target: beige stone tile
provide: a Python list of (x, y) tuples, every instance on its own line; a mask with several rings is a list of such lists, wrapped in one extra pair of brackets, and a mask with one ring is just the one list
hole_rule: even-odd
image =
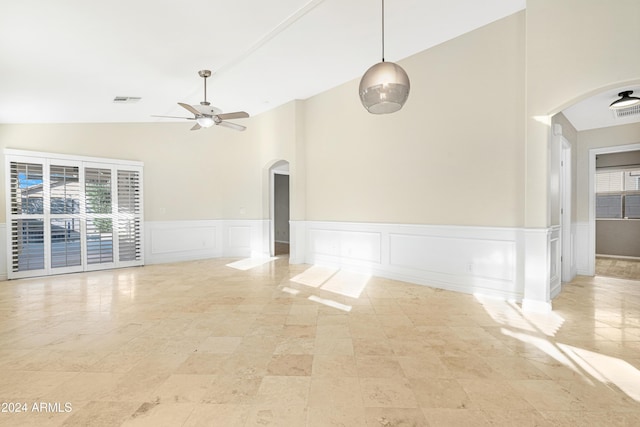
[[(492, 425), (483, 412), (479, 410), (460, 409), (421, 408), (429, 426), (472, 426), (476, 427), (489, 426)], [(513, 424), (507, 424), (508, 427)]]
[(335, 377), (339, 378), (346, 377), (357, 377), (358, 373), (355, 356), (347, 355), (315, 355), (313, 360), (312, 371), (312, 375), (315, 377)]
[(273, 354), (271, 353), (258, 352), (254, 353), (244, 353), (238, 352), (225, 360), (222, 367), (222, 371), (218, 371), (218, 375), (232, 375), (238, 378), (248, 379), (260, 377), (266, 375), (268, 364), (272, 361)]
[(442, 362), (455, 378), (460, 379), (468, 379), (487, 378), (499, 376), (499, 373), (492, 369), (483, 359), (476, 357), (441, 357), (440, 359)]
[(363, 377), (393, 377), (398, 378), (404, 376), (404, 372), (396, 358), (388, 356), (356, 356), (356, 363), (358, 371), (358, 376)]
[(313, 355), (301, 354), (275, 354), (272, 358), (267, 367), (267, 375), (278, 376), (310, 376), (312, 371)]
[(192, 354), (177, 368), (176, 373), (183, 374), (191, 374), (214, 375), (224, 373), (224, 369), (230, 356), (221, 354), (196, 353)]
[(218, 425), (226, 427), (244, 427), (250, 413), (251, 407), (248, 405), (226, 404), (197, 404), (183, 425), (183, 427), (210, 427), (214, 421)]
[(169, 376), (166, 380), (155, 389), (153, 393), (160, 403), (200, 403), (203, 397), (216, 377), (213, 375), (202, 375), (174, 374)]
[(200, 342), (197, 348), (198, 352), (206, 353), (223, 354), (230, 354), (235, 352), (239, 346), (242, 341), (243, 337), (227, 337), (229, 336), (221, 337), (213, 336), (207, 338)]
[(262, 380), (256, 396), (256, 403), (260, 405), (280, 405), (284, 402), (292, 406), (306, 406), (308, 401), (309, 390), (311, 378), (299, 376), (265, 376)]
[(431, 378), (450, 379), (455, 377), (438, 356), (431, 356), (427, 357), (421, 356), (412, 357), (408, 356), (395, 357), (407, 378)]
[(506, 357), (484, 357), (483, 360), (488, 365), (495, 371), (500, 373), (505, 379), (549, 379), (549, 377), (541, 370), (528, 360), (512, 356)]
[(195, 407), (194, 403), (167, 403), (145, 402), (137, 408), (135, 412), (127, 419), (122, 423), (122, 427), (166, 427), (181, 426), (189, 418)]
[(387, 378), (360, 378), (361, 387), (364, 405), (366, 407), (408, 408), (415, 408), (419, 406), (409, 381), (405, 379)]
[(59, 372), (37, 371), (17, 371), (12, 370), (3, 372), (0, 381), (0, 396), (8, 398), (16, 397), (23, 399), (27, 398), (32, 399), (40, 398), (41, 396), (45, 396), (61, 384), (70, 380), (78, 374), (74, 372)]
[(281, 427), (302, 426), (306, 425), (307, 415), (307, 408), (304, 406), (289, 406), (275, 404), (271, 405), (260, 405), (251, 407), (245, 426), (247, 427), (256, 426), (262, 427), (266, 426), (271, 427)]
[[(633, 304), (640, 296), (638, 282), (578, 276), (554, 301), (554, 316), (536, 316), (522, 313), (518, 305), (483, 301), (472, 296), (372, 277), (359, 298), (352, 298), (288, 281), (310, 267), (291, 265), (284, 259), (245, 272), (225, 266), (234, 260), (211, 260), (6, 282), (0, 288), (0, 400), (72, 400), (73, 412), (60, 414), (29, 414), (29, 418), (12, 418), (11, 425), (82, 425), (159, 424), (210, 425), (213, 419), (225, 425), (385, 425), (471, 425), (544, 426), (639, 425), (640, 402), (635, 399), (635, 371), (640, 370), (640, 317), (634, 314)], [(308, 299), (311, 294), (350, 306), (348, 313)], [(284, 285), (299, 290), (298, 296), (283, 292)], [(41, 307), (56, 307), (56, 311), (43, 311)]]
[(530, 411), (534, 409), (523, 397), (520, 393), (513, 388), (510, 383), (506, 381), (490, 380), (475, 380), (461, 379), (457, 381), (462, 387), (470, 399), (471, 407), (476, 408), (481, 408), (485, 410), (495, 411), (507, 408), (517, 411)]
[(226, 404), (237, 405), (250, 404), (254, 402), (259, 388), (262, 381), (262, 377), (246, 378), (242, 378), (232, 375), (222, 375), (214, 378), (201, 398), (201, 403), (216, 404)]
[(90, 402), (76, 412), (75, 409), (71, 414), (63, 423), (62, 426), (67, 427), (84, 427), (88, 426), (97, 427), (108, 427), (120, 425), (126, 420), (140, 407), (141, 403), (132, 401), (122, 401), (118, 402), (112, 401), (106, 401), (102, 402)]
[(136, 353), (116, 351), (106, 355), (85, 369), (85, 371), (94, 372), (117, 373), (123, 373), (128, 371), (141, 362), (145, 360), (148, 355), (148, 352), (140, 352)]
[(474, 407), (471, 403), (471, 399), (457, 380), (453, 379), (414, 378), (413, 378), (410, 381), (412, 389), (420, 407), (429, 408), (468, 409)]
[(589, 409), (587, 404), (581, 401), (578, 396), (572, 394), (559, 383), (551, 380), (516, 380), (510, 382), (512, 388), (530, 404), (539, 411), (585, 410)]
[(364, 338), (353, 338), (353, 342), (354, 352), (356, 356), (392, 356), (394, 353), (390, 341), (386, 339)]
[(287, 354), (298, 355), (313, 354), (316, 338), (311, 338), (285, 337), (279, 342), (274, 350), (274, 354)]
[(392, 408), (365, 408), (366, 426), (385, 427), (390, 426), (397, 427), (425, 427), (429, 426), (424, 415), (420, 409)]
[(341, 378), (331, 377), (317, 378), (313, 377), (311, 381), (308, 407), (323, 407), (328, 408), (345, 407), (363, 407), (363, 401), (358, 378)]
[(349, 338), (338, 338), (326, 337), (317, 337), (314, 343), (313, 354), (318, 355), (354, 355), (353, 339)]
[(365, 415), (365, 408), (359, 406), (347, 407), (343, 406), (331, 407), (329, 411), (326, 407), (318, 407), (310, 406), (308, 409), (307, 427), (325, 427), (329, 426), (360, 427), (367, 427)]
[(103, 396), (118, 385), (122, 380), (124, 374), (103, 373), (81, 372), (61, 384), (46, 394), (47, 400), (61, 402), (69, 402), (74, 403), (78, 402), (99, 400)]

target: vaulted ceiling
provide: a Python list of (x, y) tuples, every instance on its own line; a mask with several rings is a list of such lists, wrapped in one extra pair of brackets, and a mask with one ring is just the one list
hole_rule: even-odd
[[(368, 0), (285, 0), (269, 1), (247, 0), (193, 0), (186, 2), (171, 0), (115, 0), (100, 2), (81, 0), (4, 0), (0, 6), (0, 123), (154, 122), (163, 120), (151, 115), (186, 115), (176, 102), (196, 104), (203, 100), (203, 83), (197, 71), (210, 68), (214, 74), (208, 81), (207, 99), (215, 106), (227, 111), (243, 110), (255, 115), (296, 99), (304, 99), (358, 77), (369, 67), (381, 59), (381, 2)], [(392, 0), (385, 3), (385, 60), (397, 61), (526, 8), (524, 0), (447, 0)], [(139, 97), (138, 102), (115, 103), (115, 97)]]

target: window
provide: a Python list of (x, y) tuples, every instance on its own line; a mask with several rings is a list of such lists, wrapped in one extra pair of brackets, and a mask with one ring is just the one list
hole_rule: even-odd
[(607, 218), (632, 219), (640, 218), (640, 168), (634, 168), (632, 169), (598, 171), (596, 174), (596, 218), (601, 219)]
[(143, 264), (142, 237), (143, 224), (142, 201), (142, 163), (135, 162), (77, 157), (43, 153), (34, 153), (12, 150), (5, 150), (8, 175), (7, 208), (10, 225), (8, 277), (13, 278), (139, 265)]

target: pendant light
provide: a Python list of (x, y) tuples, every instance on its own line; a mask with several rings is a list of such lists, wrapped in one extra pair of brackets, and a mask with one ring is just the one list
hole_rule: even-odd
[(382, 62), (375, 64), (367, 70), (360, 81), (359, 90), (359, 96), (364, 107), (372, 114), (385, 114), (392, 113), (401, 109), (408, 98), (410, 87), (410, 82), (408, 76), (402, 67), (392, 62), (385, 62), (384, 57), (384, 0), (382, 0)]
[(618, 94), (621, 98), (617, 100), (610, 104), (609, 108), (613, 110), (625, 108), (633, 106), (640, 103), (640, 98), (636, 97), (630, 96), (634, 91), (629, 90), (627, 91), (623, 91)]

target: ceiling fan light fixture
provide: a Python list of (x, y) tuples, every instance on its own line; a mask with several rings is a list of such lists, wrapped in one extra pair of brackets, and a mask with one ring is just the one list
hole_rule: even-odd
[(623, 91), (618, 94), (621, 98), (617, 100), (610, 104), (609, 108), (613, 110), (621, 109), (630, 107), (640, 103), (640, 98), (636, 97), (630, 96), (634, 92), (631, 90)]
[(201, 116), (196, 118), (196, 122), (202, 127), (204, 128), (208, 128), (214, 125), (215, 123), (213, 118), (211, 117), (205, 116)]
[(368, 112), (375, 114), (386, 114), (395, 112), (401, 109), (407, 100), (410, 89), (410, 81), (408, 76), (404, 69), (398, 65), (392, 62), (385, 62), (384, 57), (384, 0), (382, 0), (382, 61), (374, 65), (367, 70), (361, 79), (359, 87), (359, 94), (361, 102)]

